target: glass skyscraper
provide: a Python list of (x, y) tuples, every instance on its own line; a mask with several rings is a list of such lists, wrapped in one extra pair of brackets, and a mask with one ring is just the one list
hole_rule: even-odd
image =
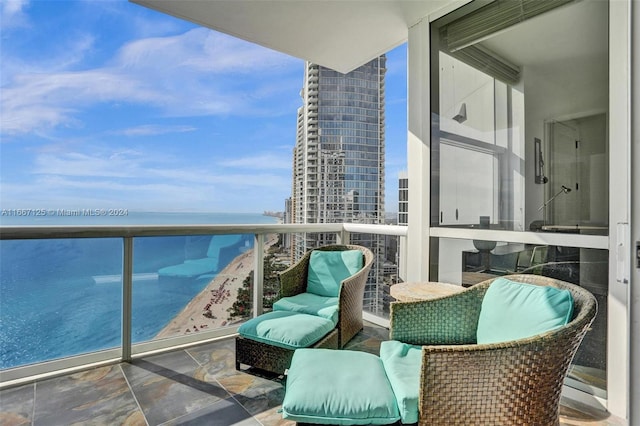
[[(372, 224), (384, 224), (385, 214), (384, 202), (385, 116), (385, 87), (386, 57), (381, 56), (349, 73), (345, 74), (311, 63), (305, 63), (304, 85), (301, 93), (303, 104), (298, 111), (297, 139), (294, 154), (291, 217), (293, 223), (335, 223), (350, 222)], [(292, 241), (294, 260), (308, 250), (323, 245), (335, 243), (335, 234), (307, 233), (298, 235)], [(381, 308), (382, 290), (382, 261), (375, 263), (365, 297), (365, 309), (376, 312)], [(377, 255), (378, 259), (384, 259), (384, 245), (381, 237), (369, 234), (351, 234), (351, 242), (368, 247)]]

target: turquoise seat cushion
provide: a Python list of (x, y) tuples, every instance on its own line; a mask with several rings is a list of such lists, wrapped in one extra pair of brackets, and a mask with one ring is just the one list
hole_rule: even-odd
[(477, 342), (481, 344), (504, 342), (533, 336), (565, 325), (571, 320), (573, 313), (573, 299), (571, 293), (567, 290), (516, 282), (501, 277), (495, 280), (487, 290), (483, 299), (477, 330)]
[(331, 297), (321, 296), (311, 293), (303, 293), (296, 295), (282, 298), (273, 304), (273, 311), (287, 311), (304, 313), (319, 316), (331, 320), (335, 326), (338, 321), (338, 297)]
[(422, 350), (421, 346), (407, 344), (397, 341), (382, 341), (380, 348), (380, 356), (388, 378), (394, 392), (402, 423), (407, 424), (418, 422), (419, 414), (418, 408), (422, 357)]
[(309, 262), (307, 281), (307, 292), (322, 296), (333, 297), (338, 297), (342, 281), (359, 271), (363, 266), (363, 253), (359, 250), (329, 251), (315, 250), (311, 254)]
[(283, 419), (304, 423), (350, 425), (373, 424), (390, 424), (400, 419), (394, 395), (379, 357), (365, 352), (342, 350), (316, 349), (300, 349), (295, 351), (286, 379), (286, 391), (282, 407)]
[(304, 348), (313, 345), (335, 328), (333, 322), (327, 319), (312, 315), (286, 311), (272, 311), (251, 319), (240, 326), (238, 332), (241, 336), (275, 346), (290, 349)]

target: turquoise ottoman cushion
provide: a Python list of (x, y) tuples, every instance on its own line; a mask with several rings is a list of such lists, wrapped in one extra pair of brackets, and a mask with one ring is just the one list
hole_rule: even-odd
[(285, 311), (274, 311), (263, 314), (244, 323), (239, 327), (238, 332), (241, 336), (272, 345), (288, 349), (293, 349), (309, 347), (317, 342), (336, 327), (331, 320), (312, 315)]
[(273, 304), (273, 311), (287, 311), (304, 313), (319, 316), (331, 320), (336, 326), (338, 322), (338, 297), (331, 297), (321, 296), (311, 293), (302, 293), (297, 295), (288, 297), (284, 297)]
[(413, 345), (391, 340), (393, 341), (382, 341), (380, 348), (380, 357), (396, 398), (397, 403), (402, 423), (409, 424), (418, 422), (419, 414), (418, 406), (420, 383), (422, 356), (422, 350), (421, 346)]
[(573, 299), (571, 293), (567, 290), (546, 286), (540, 286), (512, 281), (505, 278), (498, 278), (490, 286), (484, 296), (479, 317), (477, 331), (477, 343), (482, 344), (509, 341), (533, 336), (565, 325), (571, 320), (573, 312)]
[(349, 425), (378, 424), (389, 424), (398, 421), (400, 417), (393, 392), (386, 375), (381, 359), (374, 355), (359, 351), (316, 349), (297, 349), (294, 354), (287, 376), (285, 397), (282, 406), (283, 419), (306, 423)]

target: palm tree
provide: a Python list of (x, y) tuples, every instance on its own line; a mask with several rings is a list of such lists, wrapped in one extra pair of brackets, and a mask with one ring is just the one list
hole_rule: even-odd
[[(278, 299), (278, 295), (280, 287), (279, 278), (279, 273), (286, 269), (286, 265), (277, 262), (274, 254), (269, 254), (264, 258), (263, 281), (263, 308), (265, 312), (272, 310), (273, 304)], [(244, 280), (241, 288), (239, 288), (236, 300), (228, 310), (229, 314), (229, 320), (250, 318), (252, 309), (253, 277), (253, 269)]]

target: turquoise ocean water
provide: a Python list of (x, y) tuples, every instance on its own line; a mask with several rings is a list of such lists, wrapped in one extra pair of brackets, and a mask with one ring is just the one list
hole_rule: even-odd
[[(97, 239), (29, 240), (0, 240), (0, 370), (12, 367), (120, 346), (121, 341), (122, 269), (122, 239), (115, 238)], [(151, 340), (228, 262), (253, 245), (253, 235), (230, 236), (150, 237), (134, 239), (133, 342)], [(0, 225), (87, 225), (194, 224), (260, 224), (275, 223), (278, 219), (256, 214), (210, 213), (159, 213), (129, 212), (115, 217), (103, 216), (1, 216)], [(209, 258), (212, 253), (216, 253), (213, 270), (196, 276), (177, 279), (164, 279), (157, 273), (160, 269), (182, 264), (186, 259)]]

